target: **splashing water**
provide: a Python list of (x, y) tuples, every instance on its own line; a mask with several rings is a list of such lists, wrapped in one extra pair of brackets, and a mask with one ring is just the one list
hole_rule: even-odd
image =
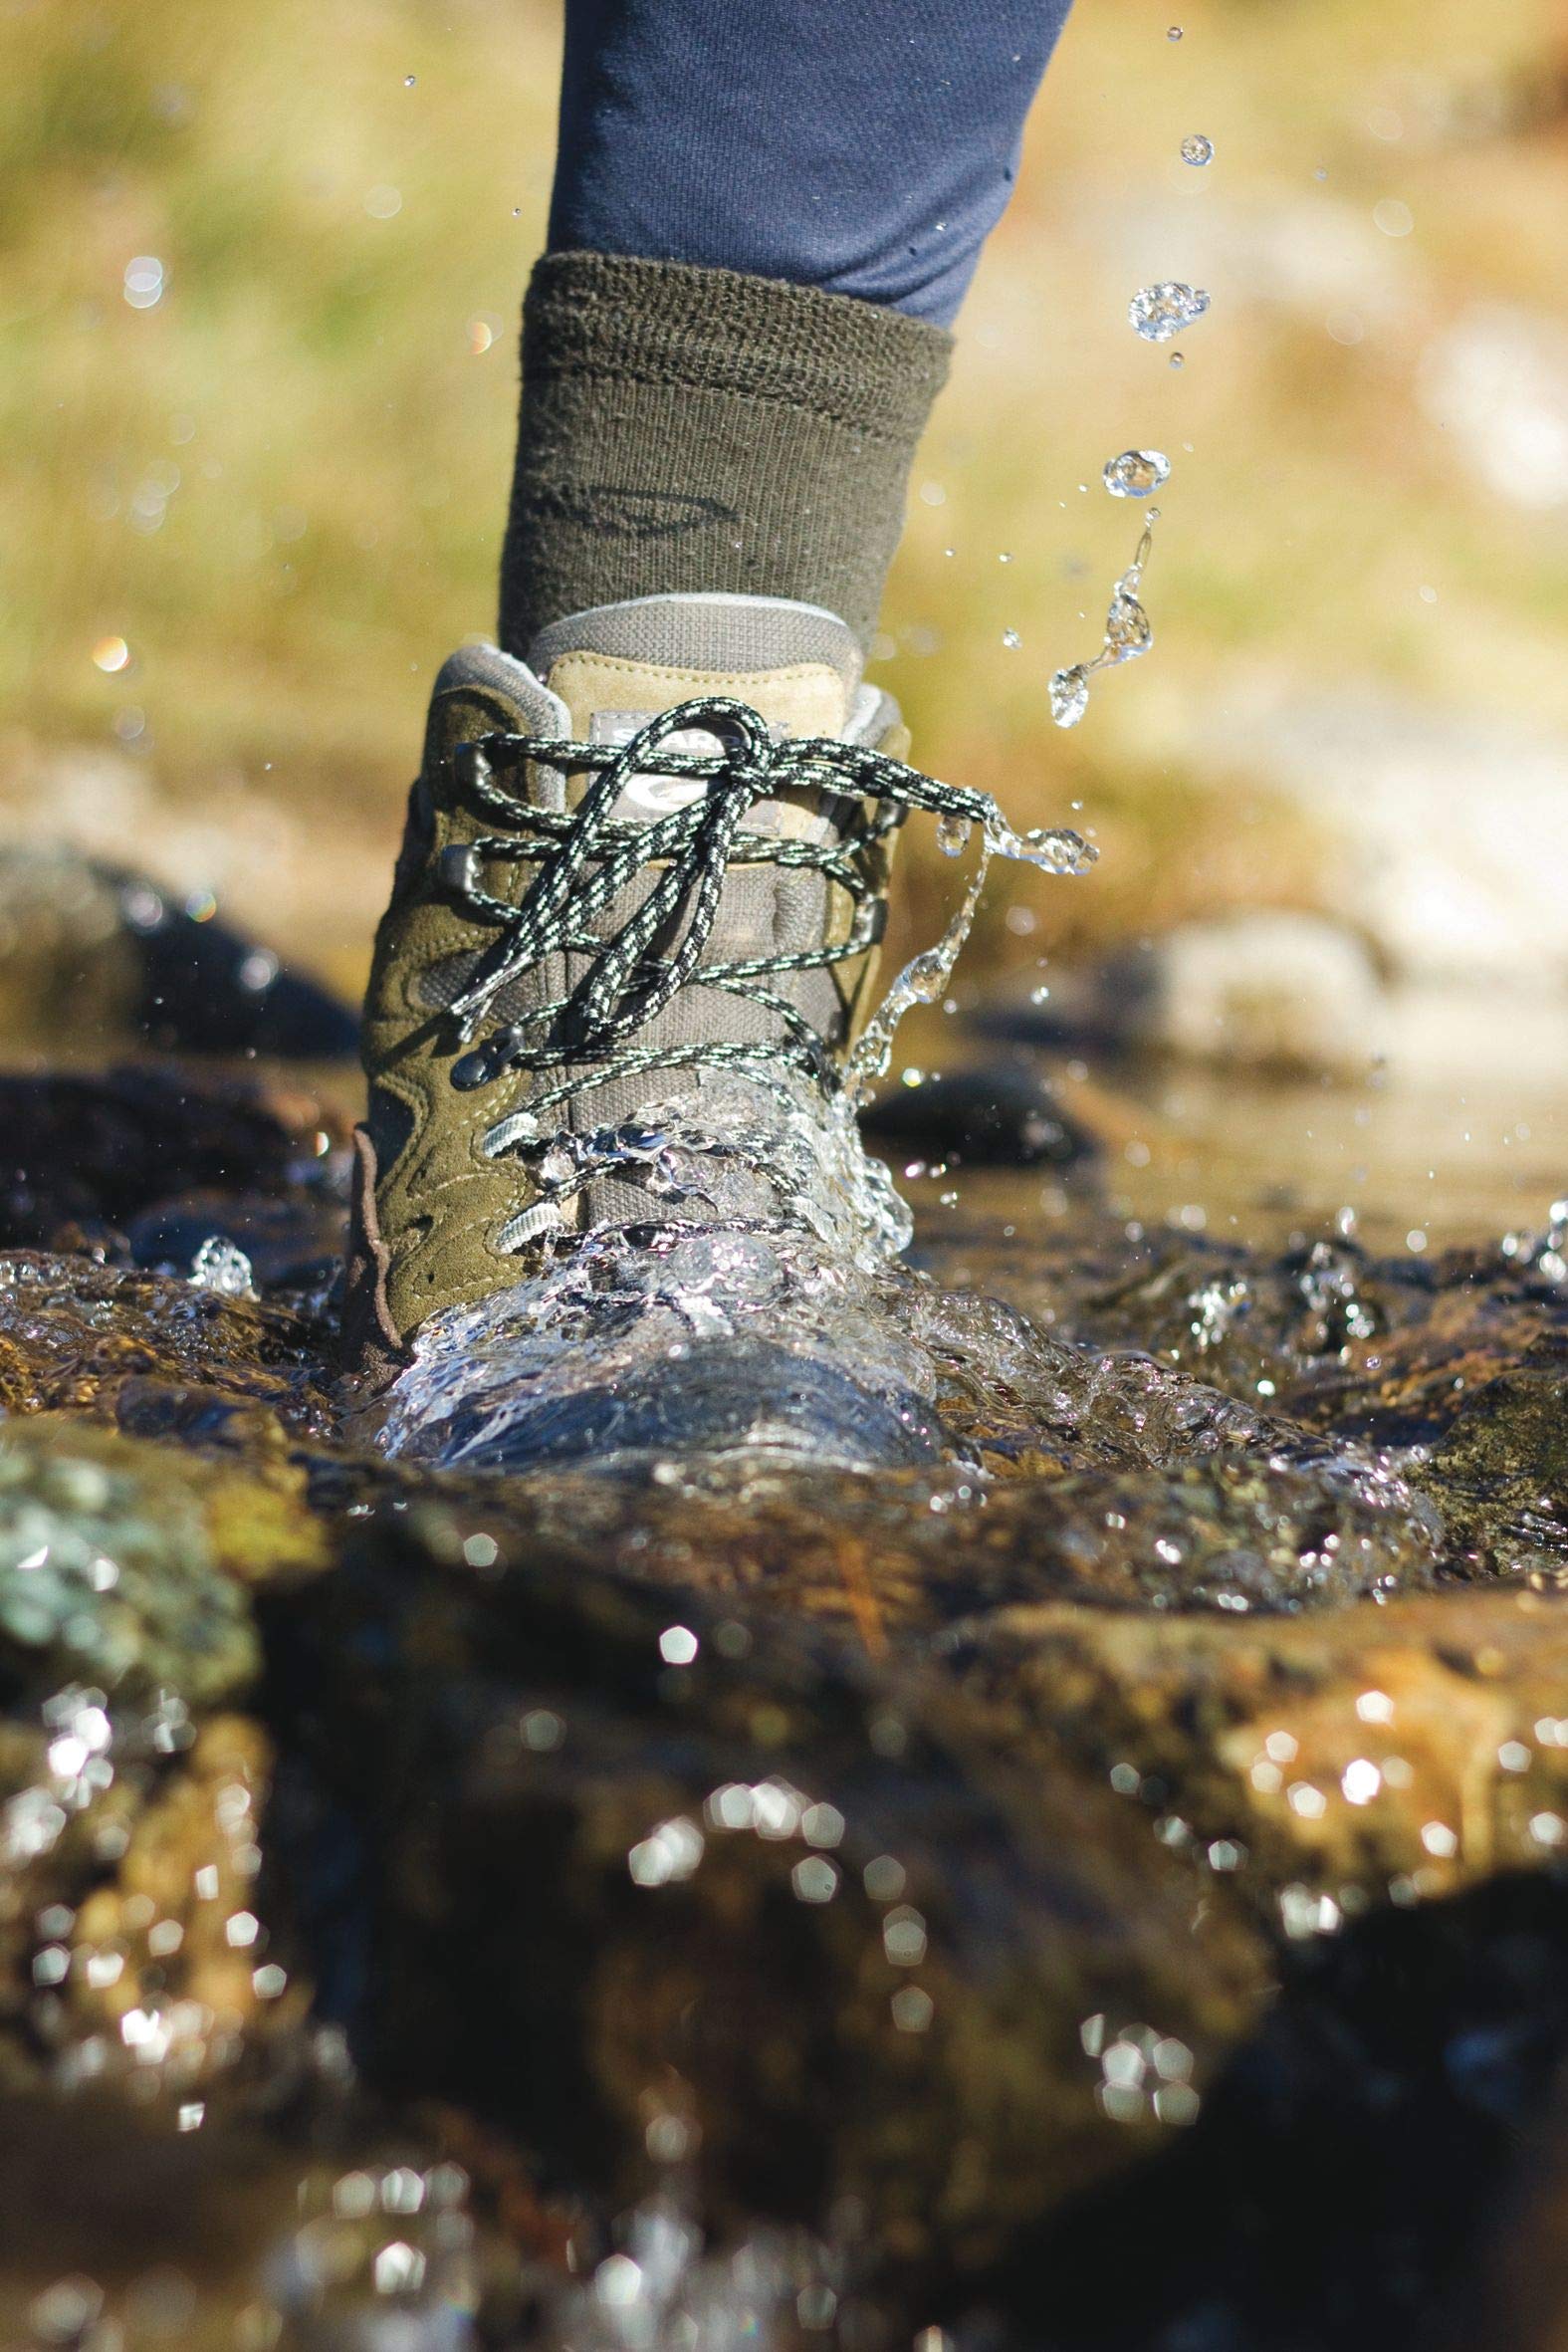
[(1128, 321), (1141, 339), (1158, 345), (1169, 341), (1209, 310), (1211, 298), (1207, 292), (1179, 282), (1162, 282), (1139, 289), (1129, 304)]
[[(1113, 586), (1101, 650), (1091, 660), (1058, 669), (1049, 680), (1048, 692), (1052, 720), (1064, 730), (1078, 724), (1087, 709), (1091, 677), (1098, 671), (1122, 664), (1147, 652), (1153, 641), (1152, 626), (1138, 593), (1151, 550), (1153, 526), (1159, 520), (1159, 508), (1149, 508), (1132, 564)], [(1153, 458), (1159, 453), (1134, 453), (1130, 456)]]
[[(414, 1360), (378, 1407), (375, 1442), (390, 1454), (454, 1466), (518, 1469), (573, 1459), (613, 1470), (670, 1456), (790, 1455), (857, 1468), (937, 1462), (952, 1450), (932, 1406), (939, 1380), (931, 1356), (893, 1318), (880, 1284), (911, 1236), (910, 1217), (884, 1166), (866, 1155), (854, 1113), (886, 1066), (903, 1012), (944, 996), (996, 855), (1065, 875), (1084, 871), (1095, 853), (1068, 829), (1016, 832), (991, 803), (975, 870), (942, 938), (903, 967), (855, 1049), (836, 1094), (764, 1054), (748, 1068), (699, 1069), (688, 1083), (611, 1128), (550, 1136), (525, 1154), (541, 1193), (543, 1266), (537, 1274), (471, 1307), (436, 1315), (418, 1336)], [(565, 1205), (605, 1174), (648, 1194), (653, 1229), (612, 1224), (561, 1235)], [(946, 854), (962, 854), (972, 828), (960, 821), (941, 836)]]
[(1108, 493), (1119, 498), (1143, 499), (1151, 495), (1168, 480), (1171, 471), (1170, 460), (1161, 451), (1130, 449), (1108, 461), (1103, 469), (1102, 478)]

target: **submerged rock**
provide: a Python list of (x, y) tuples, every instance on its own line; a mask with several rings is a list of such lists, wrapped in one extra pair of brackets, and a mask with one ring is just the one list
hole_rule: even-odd
[[(344, 1567), (293, 1601), (266, 1606), (272, 1719), (290, 1760), (272, 1823), (276, 1849), (368, 2075), (385, 2093), (459, 2101), (552, 2153), (577, 2177), (631, 2197), (677, 2160), (710, 2219), (824, 2215), (847, 2196), (861, 2201), (887, 2258), (926, 2269), (988, 2260), (1026, 2218), (1196, 2112), (1212, 2053), (1240, 2030), (1257, 1992), (1250, 1947), (1221, 1906), (1195, 1920), (1190, 1889), (1134, 1814), (1072, 1768), (1020, 1781), (982, 1720), (968, 1720), (926, 1682), (900, 1680), (771, 1622), (532, 1560), (515, 1568), (436, 1522), (383, 1520), (355, 1536)], [(343, 1836), (360, 1854), (357, 1878), (343, 1881)]]
[(1417, 1479), (1443, 1512), (1467, 1573), (1525, 1574), (1560, 1586), (1568, 1584), (1568, 1332), (1558, 1330), (1535, 1340), (1516, 1367), (1467, 1390), (1456, 1419)]

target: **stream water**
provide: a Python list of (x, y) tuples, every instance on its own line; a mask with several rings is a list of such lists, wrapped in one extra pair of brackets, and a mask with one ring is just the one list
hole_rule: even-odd
[[(1548, 2127), (1568, 1930), (1554, 1872), (1568, 1836), (1567, 1221), (1553, 1203), (1560, 1107), (1254, 1087), (1133, 1072), (1107, 1097), (1062, 1058), (1027, 1065), (1077, 1142), (1069, 1165), (971, 1120), (1018, 1071), (900, 1092), (896, 1160), (916, 1213), (910, 1254), (814, 1223), (591, 1245), (436, 1335), (389, 1409), (343, 1403), (330, 1362), (348, 1091), (183, 1063), (10, 1078), (0, 1290), (0, 1653), (5, 1661), (1, 2341), (121, 2352), (172, 2343), (252, 2352), (775, 2344), (1255, 2347), (1436, 2342), (1451, 2297), (1470, 2294), (1499, 2330), (1498, 2234), (1555, 2180)], [(657, 1185), (724, 1184), (674, 1107), (634, 1142)]]

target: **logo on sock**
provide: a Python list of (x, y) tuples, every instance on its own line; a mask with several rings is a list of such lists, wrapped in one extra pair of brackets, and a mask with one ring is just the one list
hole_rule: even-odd
[(673, 539), (716, 524), (737, 524), (738, 517), (734, 509), (711, 497), (601, 483), (530, 483), (523, 502), (526, 510), (535, 519), (575, 524), (597, 536), (640, 543)]

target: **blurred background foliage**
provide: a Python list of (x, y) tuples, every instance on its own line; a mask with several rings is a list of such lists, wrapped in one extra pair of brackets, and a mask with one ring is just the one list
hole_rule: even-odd
[[(1079, 813), (1104, 852), (1094, 878), (1068, 889), (1010, 875), (994, 892), (974, 971), (1149, 932), (1231, 905), (1317, 906), (1335, 890), (1298, 788), (1284, 789), (1268, 751), (1270, 710), (1376, 710), (1568, 734), (1562, 512), (1568, 504), (1568, 344), (1561, 234), (1568, 215), (1568, 19), (1560, 0), (1081, 0), (1032, 122), (1022, 183), (966, 310), (957, 372), (915, 470), (909, 530), (886, 607), (880, 672), (908, 706), (924, 765), (998, 791), (1020, 823)], [(489, 631), (514, 412), (516, 306), (542, 234), (552, 162), (559, 18), (549, 0), (6, 0), (0, 142), (3, 691), (0, 788), (13, 831), (62, 832), (201, 892), (348, 984), (364, 963), (434, 667), (459, 637)], [(1046, 676), (1097, 647), (1108, 587), (1131, 554), (1137, 517), (1099, 487), (1104, 459), (1134, 443), (1173, 458), (1147, 584), (1155, 652), (1101, 681), (1075, 734), (1050, 726)], [(1171, 350), (1138, 343), (1124, 314), (1138, 284), (1175, 276), (1210, 288), (1214, 310)], [(928, 924), (952, 868), (913, 843), (904, 923)], [(1179, 159), (1192, 131), (1214, 139), (1206, 169)]]

